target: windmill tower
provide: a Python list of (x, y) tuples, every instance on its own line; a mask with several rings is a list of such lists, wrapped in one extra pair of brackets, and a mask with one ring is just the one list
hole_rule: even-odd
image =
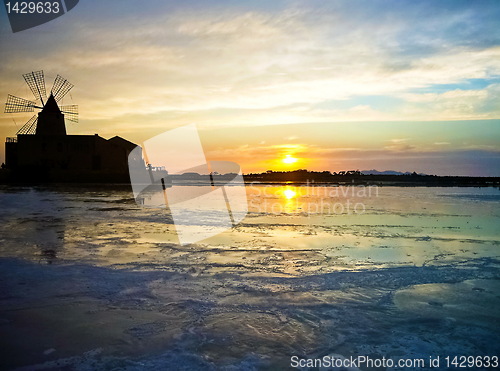
[(78, 122), (78, 105), (59, 106), (58, 104), (74, 86), (67, 80), (59, 75), (56, 76), (48, 98), (47, 95), (43, 71), (35, 71), (22, 75), (34, 96), (35, 101), (22, 98), (9, 94), (5, 106), (4, 113), (14, 113), (35, 112), (35, 109), (42, 111), (34, 114), (18, 131), (16, 135), (39, 135), (43, 136), (52, 135), (66, 135), (65, 118), (74, 122)]

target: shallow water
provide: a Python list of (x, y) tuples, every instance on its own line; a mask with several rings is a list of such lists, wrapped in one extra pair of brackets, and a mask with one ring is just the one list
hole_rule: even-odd
[(180, 245), (168, 210), (138, 207), (128, 188), (115, 186), (87, 188), (65, 186), (0, 188), (0, 302), (1, 348), (5, 350), (3, 368), (48, 369), (65, 366), (75, 369), (115, 368), (122, 369), (172, 368), (281, 369), (290, 366), (290, 356), (314, 358), (330, 355), (411, 358), (462, 355), (499, 355), (499, 252), (500, 190), (492, 188), (314, 187), (248, 185), (249, 211), (243, 221), (230, 230), (193, 244)]

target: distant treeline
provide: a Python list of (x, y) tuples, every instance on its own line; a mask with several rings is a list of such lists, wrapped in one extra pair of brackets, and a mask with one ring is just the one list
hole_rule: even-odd
[(500, 177), (475, 177), (453, 176), (442, 176), (419, 174), (415, 172), (395, 175), (391, 174), (375, 174), (371, 175), (365, 174), (357, 170), (335, 172), (325, 171), (310, 171), (302, 169), (293, 171), (275, 171), (269, 170), (263, 173), (252, 173), (244, 175), (245, 182), (278, 183), (292, 182), (293, 183), (317, 183), (340, 184), (371, 185), (400, 185), (423, 186), (500, 186)]
[[(283, 183), (304, 184), (328, 184), (351, 185), (380, 185), (403, 186), (475, 186), (482, 187), (489, 186), (500, 187), (500, 177), (475, 177), (453, 176), (441, 176), (412, 173), (390, 174), (365, 174), (361, 171), (355, 170), (335, 172), (325, 171), (310, 171), (303, 169), (291, 171), (275, 171), (269, 170), (263, 173), (252, 173), (243, 175), (245, 183), (279, 184)], [(214, 182), (221, 184), (232, 180), (238, 175), (233, 173), (221, 174), (215, 172), (209, 175), (194, 173), (188, 173), (168, 176), (174, 183), (187, 181), (202, 182)]]

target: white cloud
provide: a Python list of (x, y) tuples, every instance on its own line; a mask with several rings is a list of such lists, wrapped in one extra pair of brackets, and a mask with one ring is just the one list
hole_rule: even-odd
[[(250, 11), (208, 11), (184, 10), (156, 16), (148, 23), (138, 21), (125, 27), (120, 23), (103, 24), (97, 23), (79, 24), (66, 40), (45, 53), (39, 49), (36, 65), (63, 74), (77, 85), (73, 95), (80, 106), (81, 120), (125, 120), (130, 115), (156, 116), (164, 113), (168, 121), (180, 117), (212, 125), (239, 125), (300, 122), (463, 119), (498, 118), (500, 109), (490, 100), (494, 90), (454, 90), (442, 93), (414, 93), (415, 89), (441, 84), (455, 84), (467, 79), (500, 75), (500, 46), (468, 47), (453, 45), (438, 49), (425, 34), (411, 41), (434, 47), (434, 52), (422, 57), (399, 53), (405, 46), (400, 38), (402, 32), (408, 32), (409, 23), (395, 17), (389, 23), (348, 17), (343, 10), (321, 14), (302, 8), (291, 8), (282, 12)], [(315, 108), (318, 103), (330, 100), (346, 100), (367, 95), (376, 95), (402, 98), (403, 104), (390, 110), (382, 110), (367, 103), (347, 108)], [(33, 69), (33, 63), (21, 54), (11, 53), (4, 62), (21, 73)], [(18, 85), (21, 75), (9, 76), (0, 89), (6, 94), (9, 87)], [(446, 22), (460, 22), (466, 15), (460, 13)], [(428, 19), (429, 27), (439, 27), (434, 19)], [(425, 26), (425, 20), (418, 21)]]

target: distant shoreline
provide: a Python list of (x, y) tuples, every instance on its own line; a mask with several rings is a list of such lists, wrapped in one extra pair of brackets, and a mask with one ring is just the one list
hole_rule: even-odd
[(327, 179), (320, 177), (309, 179), (281, 180), (272, 180), (267, 177), (263, 177), (252, 175), (244, 175), (245, 182), (259, 182), (263, 184), (297, 184), (313, 186), (328, 185), (351, 186), (367, 186), (374, 185), (379, 186), (434, 187), (500, 187), (500, 177), (475, 177), (453, 176), (414, 175), (367, 175), (345, 176), (332, 176)]
[[(433, 175), (412, 174), (392, 175), (381, 174), (368, 175), (352, 172), (341, 174), (333, 174), (329, 172), (311, 172), (302, 170), (290, 172), (269, 172), (257, 174), (243, 174), (244, 182), (233, 182), (237, 174), (232, 173), (226, 174), (205, 175), (194, 173), (167, 175), (173, 186), (202, 186), (210, 185), (219, 186), (230, 185), (227, 183), (233, 181), (232, 185), (275, 185), (312, 186), (382, 186), (405, 187), (500, 187), (500, 177), (439, 176)], [(105, 180), (99, 181), (79, 181), (74, 178), (67, 181), (54, 181), (37, 179), (29, 180), (25, 178), (17, 179), (0, 171), (0, 185), (25, 186), (63, 185), (86, 186), (112, 185), (121, 186), (130, 186), (130, 182)]]

